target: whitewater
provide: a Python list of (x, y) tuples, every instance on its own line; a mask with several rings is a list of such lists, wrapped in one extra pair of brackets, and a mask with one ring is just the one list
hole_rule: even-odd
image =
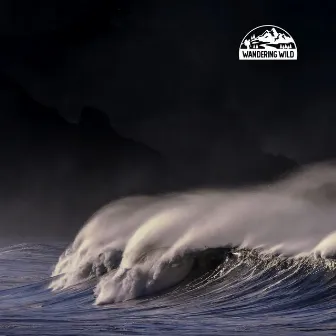
[(73, 242), (3, 243), (0, 252), (0, 330), (6, 330), (6, 335), (23, 334), (63, 335), (122, 334), (170, 335), (174, 333), (195, 335), (244, 334), (268, 335), (273, 333), (293, 335), (308, 332), (318, 334), (334, 334), (336, 329), (336, 168), (333, 164), (322, 164), (302, 169), (276, 183), (238, 189), (200, 190), (153, 196), (140, 196), (125, 198), (107, 205), (94, 214), (78, 233)]

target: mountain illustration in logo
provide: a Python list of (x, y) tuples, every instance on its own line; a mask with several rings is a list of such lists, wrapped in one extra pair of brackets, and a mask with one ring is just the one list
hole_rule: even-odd
[(255, 33), (251, 32), (250, 36), (247, 36), (242, 42), (240, 48), (243, 49), (264, 49), (268, 50), (273, 49), (295, 49), (296, 47), (293, 38), (283, 31), (279, 32), (274, 26), (272, 29), (268, 30), (267, 29), (261, 34), (255, 37)]

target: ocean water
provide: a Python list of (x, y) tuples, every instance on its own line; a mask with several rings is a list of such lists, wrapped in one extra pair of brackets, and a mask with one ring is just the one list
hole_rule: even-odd
[(153, 197), (132, 197), (108, 205), (92, 216), (71, 242), (37, 238), (33, 241), (1, 240), (0, 248), (0, 335), (7, 335), (192, 335), (300, 335), (308, 333), (316, 335), (336, 335), (336, 169), (332, 166), (318, 166), (300, 172), (278, 183), (247, 190), (197, 191), (186, 193)]

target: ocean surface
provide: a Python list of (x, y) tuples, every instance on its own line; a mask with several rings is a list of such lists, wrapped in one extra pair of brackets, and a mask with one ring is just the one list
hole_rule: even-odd
[(50, 281), (50, 272), (63, 248), (61, 244), (46, 245), (29, 243), (12, 245), (0, 249), (0, 335), (109, 335), (114, 334), (133, 335), (140, 334), (151, 335), (174, 334), (197, 335), (229, 335), (236, 334), (274, 335), (296, 335), (308, 333), (319, 335), (336, 333), (336, 265), (334, 261), (323, 260), (313, 261), (309, 260), (289, 261), (279, 257), (261, 256), (256, 253), (245, 251), (239, 254), (223, 258), (223, 263), (204, 273), (193, 276), (176, 286), (160, 294), (107, 305), (98, 306), (94, 305), (93, 288), (95, 284), (90, 282), (55, 293), (47, 288)]
[(3, 238), (0, 243), (0, 335), (260, 335), (336, 335), (336, 208), (332, 182), (336, 180), (335, 169), (318, 167), (271, 186), (265, 186), (251, 190), (231, 191), (203, 191), (153, 197), (133, 197), (108, 205), (92, 216), (71, 242), (37, 238), (28, 240)]

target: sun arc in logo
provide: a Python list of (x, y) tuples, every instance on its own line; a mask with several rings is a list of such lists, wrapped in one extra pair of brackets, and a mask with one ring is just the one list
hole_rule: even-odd
[(297, 60), (297, 46), (292, 36), (285, 30), (279, 26), (271, 25), (263, 25), (255, 28), (248, 32), (241, 41), (239, 48), (239, 60)]

